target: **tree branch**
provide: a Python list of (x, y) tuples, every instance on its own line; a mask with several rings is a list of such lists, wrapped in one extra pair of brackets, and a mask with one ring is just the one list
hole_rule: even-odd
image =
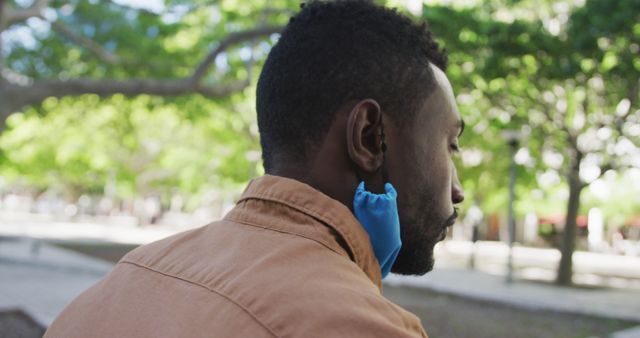
[(293, 16), (296, 12), (297, 11), (288, 8), (270, 7), (265, 7), (265, 8), (261, 10), (261, 14), (265, 17), (270, 15), (279, 14), (284, 14), (289, 16)]
[[(28, 86), (33, 80), (33, 79), (23, 74), (16, 72), (9, 68), (4, 68), (4, 69), (0, 67), (0, 83), (5, 82), (11, 83), (23, 86)], [(1, 89), (1, 84), (0, 87)]]
[[(550, 113), (547, 105), (543, 105), (542, 111), (547, 120), (565, 133), (567, 141), (571, 146), (574, 149), (579, 153), (581, 153), (577, 143), (577, 137), (566, 124), (557, 120), (552, 117)], [(560, 119), (563, 120), (565, 119)]]
[(205, 86), (195, 85), (187, 79), (170, 80), (150, 79), (133, 79), (120, 81), (114, 80), (73, 79), (71, 80), (36, 80), (29, 86), (25, 87), (11, 84), (6, 88), (9, 96), (15, 95), (11, 105), (20, 106), (40, 102), (48, 97), (60, 97), (72, 95), (91, 94), (96, 94), (102, 97), (108, 96), (118, 93), (128, 96), (134, 96), (142, 94), (165, 96), (172, 96), (195, 92), (210, 97), (223, 97), (243, 89), (249, 84), (247, 80), (221, 85)]
[[(170, 5), (166, 7), (168, 8), (161, 12), (156, 12), (140, 7), (132, 6), (128, 3), (124, 3), (118, 2), (111, 0), (105, 0), (112, 5), (126, 10), (133, 10), (138, 12), (156, 16), (172, 13)], [(182, 4), (180, 5), (185, 6), (188, 8), (185, 12), (190, 12), (196, 9), (204, 7), (209, 6), (215, 3), (216, 1), (210, 2), (202, 2), (204, 3), (199, 2), (196, 4)], [(136, 2), (130, 2), (132, 4)]]
[(210, 52), (198, 66), (191, 76), (191, 81), (195, 82), (199, 82), (200, 80), (205, 74), (218, 55), (219, 55), (232, 45), (245, 41), (254, 39), (263, 36), (281, 32), (283, 28), (282, 26), (263, 26), (250, 30), (232, 33), (223, 40), (213, 49)]
[(101, 61), (110, 64), (117, 64), (121, 62), (120, 57), (110, 52), (94, 41), (82, 35), (75, 32), (70, 29), (64, 24), (58, 21), (56, 21), (51, 23), (53, 29), (58, 32), (67, 37), (71, 41), (87, 49), (97, 56)]
[[(567, 137), (567, 141), (570, 142), (575, 149), (578, 150), (577, 145), (577, 136), (565, 122), (566, 113), (560, 114), (559, 118), (555, 118), (551, 115), (550, 111), (555, 108), (544, 101), (537, 97), (531, 97), (531, 95), (528, 95), (530, 99), (534, 102), (540, 102), (541, 110), (548, 121), (558, 129), (566, 133)], [(543, 82), (543, 80), (539, 75), (535, 77), (536, 82), (539, 83)]]
[[(249, 30), (230, 34), (215, 47), (199, 65), (192, 76), (180, 79), (140, 79), (120, 80), (98, 79), (82, 79), (60, 80), (55, 79), (35, 80), (29, 83), (4, 83), (0, 91), (0, 131), (4, 126), (4, 122), (9, 115), (25, 106), (39, 103), (48, 97), (58, 97), (87, 94), (96, 94), (102, 97), (108, 96), (118, 93), (128, 96), (133, 96), (144, 94), (162, 96), (173, 96), (191, 93), (199, 93), (206, 96), (216, 98), (224, 97), (244, 89), (250, 84), (251, 67), (253, 60), (247, 62), (248, 75), (246, 79), (226, 84), (212, 85), (203, 85), (201, 80), (218, 55), (234, 44), (241, 42), (255, 39), (262, 36), (282, 31), (282, 26), (265, 26)], [(64, 30), (64, 34), (91, 49), (95, 54), (102, 54), (101, 46), (96, 46), (94, 42), (71, 31), (62, 26), (57, 26), (58, 29)], [(108, 60), (111, 56), (103, 55)]]
[(633, 85), (629, 89), (626, 97), (629, 101), (629, 110), (628, 108), (624, 115), (616, 116), (614, 124), (621, 136), (622, 134), (622, 129), (623, 125), (631, 114), (631, 113), (635, 111), (635, 106), (637, 102), (640, 83), (640, 79), (637, 79)]
[(41, 17), (41, 13), (44, 8), (48, 6), (51, 0), (36, 0), (30, 7), (22, 9), (15, 9), (5, 6), (2, 11), (2, 17), (0, 21), (3, 25), (0, 25), (0, 31), (4, 30), (14, 24), (22, 22), (32, 17)]
[(593, 179), (590, 183), (582, 182), (582, 186), (583, 188), (587, 187), (592, 183), (597, 180), (603, 177), (606, 172), (610, 170), (619, 171), (627, 170), (629, 169), (636, 168), (635, 166), (628, 164), (621, 164), (615, 163), (611, 160), (610, 160), (605, 163), (604, 164), (599, 166), (600, 168), (600, 172), (595, 179)]
[(3, 38), (1, 32), (2, 32), (2, 28), (4, 25), (5, 2), (5, 1), (6, 0), (0, 0), (0, 87), (1, 89), (5, 81), (3, 77), (4, 71), (3, 73), (4, 68), (3, 47)]

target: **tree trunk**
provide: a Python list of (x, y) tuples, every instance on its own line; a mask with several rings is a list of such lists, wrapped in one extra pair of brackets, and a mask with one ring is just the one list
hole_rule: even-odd
[(557, 284), (567, 286), (572, 284), (572, 256), (575, 248), (577, 229), (577, 225), (576, 221), (580, 204), (580, 196), (583, 186), (579, 176), (579, 169), (583, 154), (574, 150), (570, 157), (570, 164), (567, 176), (569, 187), (569, 197), (565, 222), (561, 252), (561, 257), (556, 280)]

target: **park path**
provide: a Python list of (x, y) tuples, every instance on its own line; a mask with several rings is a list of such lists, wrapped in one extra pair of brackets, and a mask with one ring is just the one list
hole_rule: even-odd
[[(574, 257), (577, 282), (588, 287), (573, 288), (559, 287), (547, 282), (552, 280), (559, 255), (555, 249), (517, 247), (514, 252), (516, 283), (505, 283), (505, 265), (508, 249), (503, 242), (467, 242), (445, 241), (436, 247), (436, 268), (423, 277), (407, 277), (392, 275), (383, 282), (389, 286), (411, 286), (469, 298), (512, 305), (530, 309), (554, 311), (636, 321), (640, 322), (640, 257), (624, 257), (597, 253), (577, 252)], [(55, 227), (49, 222), (5, 220), (0, 228), (0, 311), (21, 309), (43, 327), (47, 327), (64, 307), (80, 293), (103, 277), (113, 267), (113, 263), (93, 258), (47, 244), (46, 240), (84, 242), (126, 242), (132, 244), (144, 244), (172, 234), (185, 228), (152, 227), (144, 228), (96, 224), (60, 222)], [(475, 258), (475, 269), (468, 268), (472, 252)], [(637, 330), (630, 333), (629, 337), (640, 337)]]
[[(0, 242), (0, 310), (21, 309), (30, 315), (42, 326), (48, 326), (60, 311), (77, 295), (96, 282), (113, 267), (112, 263), (89, 257), (43, 243), (27, 239), (5, 239)], [(439, 292), (482, 300), (508, 304), (531, 309), (549, 310), (610, 318), (640, 321), (640, 290), (632, 289), (600, 288), (575, 288), (559, 287), (543, 283), (518, 280), (514, 283), (506, 283), (504, 277), (467, 269), (442, 267), (436, 266), (435, 270), (422, 277), (389, 276), (384, 283), (391, 286), (408, 286), (424, 288)]]

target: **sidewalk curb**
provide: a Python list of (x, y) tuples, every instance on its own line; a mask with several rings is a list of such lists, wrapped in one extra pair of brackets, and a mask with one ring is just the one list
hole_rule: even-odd
[(46, 262), (36, 262), (29, 260), (18, 259), (0, 256), (0, 264), (13, 265), (23, 267), (39, 268), (59, 272), (73, 274), (84, 274), (92, 276), (102, 277), (112, 270), (113, 266), (109, 268), (99, 267), (92, 267), (92, 268), (69, 265), (63, 265)]
[(636, 326), (631, 328), (620, 331), (615, 332), (610, 335), (609, 338), (636, 338), (640, 337), (640, 326)]

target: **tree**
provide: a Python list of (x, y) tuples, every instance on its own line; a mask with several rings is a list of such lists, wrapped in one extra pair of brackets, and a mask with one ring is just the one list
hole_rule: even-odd
[(0, 20), (3, 75), (0, 81), (0, 129), (7, 127), (0, 135), (0, 174), (12, 182), (22, 181), (37, 192), (52, 188), (63, 191), (72, 200), (84, 193), (101, 194), (114, 185), (119, 199), (150, 194), (166, 196), (177, 193), (196, 197), (215, 188), (219, 190), (242, 183), (259, 172), (258, 138), (253, 107), (253, 80), (272, 43), (291, 12), (294, 2), (286, 0), (242, 2), (232, 1), (167, 1), (162, 9), (133, 8), (113, 1), (37, 1), (24, 9), (13, 2), (2, 2)]
[[(527, 151), (532, 158), (528, 175), (521, 175), (529, 185), (536, 172), (555, 170), (562, 172), (569, 188), (561, 258), (557, 278), (558, 284), (571, 284), (571, 258), (575, 247), (576, 219), (580, 206), (580, 196), (584, 187), (608, 170), (621, 170), (630, 166), (640, 167), (638, 160), (638, 132), (633, 128), (640, 120), (637, 102), (640, 68), (637, 55), (640, 38), (640, 3), (597, 1), (593, 0), (569, 13), (562, 13), (567, 21), (564, 30), (546, 25), (540, 18), (517, 19), (511, 18), (504, 23), (491, 18), (497, 13), (491, 2), (483, 8), (457, 11), (445, 8), (425, 8), (425, 16), (437, 32), (443, 33), (443, 39), (452, 51), (451, 58), (454, 64), (450, 72), (452, 79), (469, 105), (462, 104), (463, 114), (475, 122), (489, 117), (489, 130), (472, 130), (473, 143), (485, 144), (485, 150), (499, 148), (500, 139), (496, 137), (496, 131), (505, 128), (525, 128), (531, 132)], [(560, 164), (544, 160), (552, 154), (561, 155)], [(520, 2), (519, 6), (540, 6), (539, 2)], [(495, 166), (500, 162), (491, 161), (486, 163)]]
[[(631, 126), (640, 123), (640, 112), (637, 104), (640, 86), (640, 64), (637, 59), (640, 40), (640, 2), (620, 2), (590, 1), (571, 14), (566, 41), (573, 45), (575, 52), (568, 56), (568, 62), (577, 66), (572, 80), (566, 82), (562, 90), (557, 90), (556, 116), (546, 115), (549, 121), (555, 125), (567, 140), (568, 165), (565, 175), (569, 184), (569, 197), (561, 260), (558, 272), (557, 283), (565, 285), (571, 283), (572, 267), (572, 255), (575, 247), (576, 223), (582, 189), (606, 171), (640, 165), (633, 158), (638, 156), (639, 135), (631, 132)], [(581, 175), (585, 170), (585, 165), (598, 166), (595, 176)], [(634, 27), (631, 32), (628, 27)]]
[[(217, 58), (230, 56), (230, 50), (279, 32), (283, 26), (270, 23), (267, 16), (278, 11), (264, 7), (264, 3), (255, 5), (244, 19), (237, 22), (222, 22), (226, 27), (211, 27), (204, 12), (205, 7), (218, 8), (218, 15), (232, 15), (219, 6), (204, 3), (188, 6), (180, 3), (170, 4), (162, 13), (130, 8), (108, 1), (101, 1), (94, 4), (85, 0), (71, 1), (36, 0), (30, 7), (21, 8), (11, 2), (0, 1), (0, 34), (18, 25), (44, 27), (34, 49), (24, 46), (0, 46), (0, 51), (8, 49), (8, 57), (0, 62), (0, 131), (8, 115), (30, 105), (37, 105), (47, 98), (86, 94), (90, 93), (105, 97), (118, 93), (131, 97), (142, 94), (169, 96), (197, 93), (210, 98), (222, 98), (249, 86), (251, 70), (245, 70), (246, 78), (237, 78), (238, 69), (226, 72), (213, 65)], [(188, 42), (191, 48), (180, 48), (186, 30), (196, 30), (195, 25), (202, 25), (199, 29), (212, 28), (210, 32), (198, 32), (198, 40)], [(245, 55), (243, 59), (248, 68), (252, 63), (251, 55)], [(160, 42), (170, 44), (173, 38), (173, 48), (164, 48)], [(200, 56), (199, 62), (194, 62), (193, 54)], [(251, 19), (262, 23), (255, 26)], [(190, 19), (192, 26), (187, 24)]]

